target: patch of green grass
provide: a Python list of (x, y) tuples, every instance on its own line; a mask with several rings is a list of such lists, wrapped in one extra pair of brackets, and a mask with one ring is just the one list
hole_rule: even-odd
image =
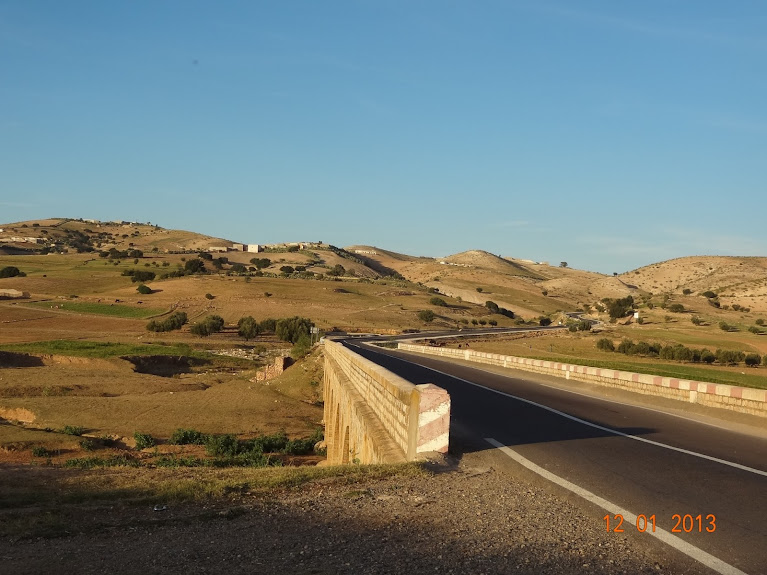
[(46, 309), (50, 309), (52, 305), (58, 306), (59, 310), (77, 313), (82, 313), (93, 314), (132, 319), (143, 319), (163, 313), (166, 310), (154, 308), (130, 306), (122, 303), (114, 304), (87, 302), (76, 302), (70, 301), (62, 302), (40, 301), (38, 302), (31, 302), (25, 305)]
[(193, 351), (191, 347), (185, 344), (163, 345), (140, 345), (109, 342), (102, 342), (75, 340), (53, 340), (49, 341), (16, 344), (7, 344), (0, 347), (4, 351), (60, 355), (96, 358), (105, 358), (132, 355), (176, 355), (182, 356), (208, 355)]
[(542, 356), (526, 355), (522, 357), (565, 363), (572, 363), (599, 368), (649, 374), (666, 377), (755, 388), (767, 389), (767, 379), (764, 375), (726, 371), (720, 371), (715, 368), (698, 367), (690, 364), (676, 364), (599, 360), (583, 358), (574, 359), (573, 357), (552, 355)]

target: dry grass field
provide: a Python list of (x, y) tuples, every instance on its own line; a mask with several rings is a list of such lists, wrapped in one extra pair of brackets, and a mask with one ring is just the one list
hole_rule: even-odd
[[(362, 245), (341, 249), (317, 243), (304, 250), (276, 248), (264, 253), (211, 253), (202, 260), (208, 274), (181, 275), (190, 261), (212, 246), (232, 246), (232, 241), (142, 224), (88, 222), (52, 219), (4, 225), (5, 234), (40, 237), (40, 244), (0, 244), (0, 268), (15, 266), (25, 275), (0, 279), (0, 289), (28, 292), (29, 298), (0, 300), (0, 441), (0, 461), (30, 461), (32, 446), (47, 446), (55, 462), (82, 455), (81, 438), (56, 432), (68, 425), (82, 427), (86, 436), (118, 438), (119, 444), (130, 447), (135, 432), (149, 433), (163, 442), (179, 427), (192, 427), (204, 433), (232, 433), (242, 438), (282, 430), (292, 437), (309, 436), (322, 417), (319, 405), (320, 357), (315, 353), (266, 384), (252, 382), (257, 369), (291, 347), (268, 334), (247, 342), (237, 335), (236, 322), (247, 314), (259, 320), (299, 316), (310, 318), (321, 330), (397, 333), (405, 329), (452, 328), (478, 319), (509, 327), (520, 321), (491, 313), (484, 304), (489, 300), (531, 322), (543, 314), (555, 321), (567, 321), (566, 312), (588, 309), (588, 317), (602, 321), (595, 334), (571, 333), (481, 343), (482, 349), (517, 355), (606, 363), (640, 371), (683, 372), (694, 378), (764, 386), (766, 367), (755, 368), (691, 365), (599, 351), (594, 344), (599, 337), (666, 343), (767, 354), (767, 337), (757, 325), (767, 318), (767, 258), (687, 258), (659, 263), (615, 277), (474, 251), (438, 258), (416, 257)], [(619, 298), (633, 296), (642, 322), (624, 319), (612, 324), (600, 307), (602, 298)], [(157, 333), (145, 329), (149, 318), (163, 319), (175, 310), (187, 313), (190, 323), (177, 331)], [(191, 334), (190, 325), (213, 313), (224, 318), (225, 330), (204, 338)], [(128, 272), (153, 272), (156, 278), (144, 282), (152, 292), (140, 295)], [(209, 352), (241, 349), (253, 351), (257, 360), (229, 358)], [(417, 319), (421, 309), (437, 314), (431, 325)], [(282, 266), (302, 266), (310, 273), (282, 274)], [(270, 264), (257, 273), (252, 258), (269, 258)], [(718, 294), (714, 301), (701, 294), (708, 289)], [(244, 265), (245, 273), (232, 271), (235, 263)]]

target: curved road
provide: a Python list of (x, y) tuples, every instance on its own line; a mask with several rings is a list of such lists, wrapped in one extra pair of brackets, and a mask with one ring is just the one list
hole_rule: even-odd
[[(615, 513), (622, 512), (625, 531), (637, 532), (635, 515), (656, 516), (656, 537), (702, 564), (700, 572), (764, 575), (767, 571), (767, 435), (740, 433), (667, 413), (541, 384), (541, 378), (522, 372), (497, 373), (429, 357), (382, 349), (347, 339), (344, 345), (414, 383), (433, 383), (446, 389), (451, 395), (451, 450), (459, 454), (487, 450), (499, 468), (522, 465), (547, 481), (558, 482), (564, 493), (591, 500), (587, 508), (594, 521), (607, 528), (603, 516), (610, 514), (611, 529), (616, 526)], [(671, 533), (678, 522), (679, 533)]]

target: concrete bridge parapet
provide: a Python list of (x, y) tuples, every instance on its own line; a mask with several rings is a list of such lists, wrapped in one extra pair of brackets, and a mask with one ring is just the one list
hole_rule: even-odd
[(422, 453), (433, 451), (445, 453), (448, 449), (450, 410), (450, 398), (445, 390), (433, 384), (415, 385), (348, 349), (339, 342), (325, 340), (324, 400), (325, 438), (328, 448), (328, 460), (329, 464), (357, 463), (394, 463), (414, 460)]

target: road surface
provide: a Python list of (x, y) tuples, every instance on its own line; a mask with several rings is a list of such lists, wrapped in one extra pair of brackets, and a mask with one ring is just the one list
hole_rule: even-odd
[(356, 341), (345, 341), (355, 351), (416, 384), (433, 383), (446, 389), (451, 395), (451, 451), (460, 454), (488, 450), (499, 467), (534, 474), (571, 497), (574, 492), (589, 509), (594, 520), (611, 529), (638, 532), (637, 523), (649, 535), (654, 518), (656, 539), (710, 568), (712, 573), (767, 575), (767, 437), (763, 434), (738, 432), (658, 410), (582, 394), (542, 383), (546, 378), (510, 370), (503, 375), (438, 359), (378, 348)]

